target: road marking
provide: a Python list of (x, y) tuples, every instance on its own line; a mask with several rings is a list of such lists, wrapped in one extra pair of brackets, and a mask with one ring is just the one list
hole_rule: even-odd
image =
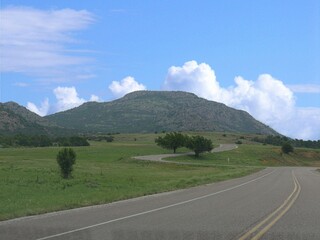
[(104, 222), (99, 223), (76, 229), (44, 237), (36, 239), (37, 240), (44, 240), (53, 238), (73, 233), (92, 228), (112, 223), (132, 218), (151, 213), (159, 211), (177, 206), (203, 199), (229, 191), (243, 186), (268, 176), (274, 172), (275, 172), (275, 168), (274, 170), (261, 176), (251, 180), (235, 186), (209, 194), (184, 201), (173, 204), (158, 208), (142, 212), (135, 214), (122, 217)]
[[(278, 207), (275, 211), (270, 214), (263, 220), (242, 236), (238, 240), (243, 240), (247, 239), (256, 240), (260, 239), (284, 214), (290, 209), (296, 200), (300, 193), (301, 189), (301, 187), (292, 169), (292, 176), (294, 183), (294, 188), (292, 192), (289, 196), (280, 207)], [(262, 229), (258, 232), (256, 232), (260, 229)]]

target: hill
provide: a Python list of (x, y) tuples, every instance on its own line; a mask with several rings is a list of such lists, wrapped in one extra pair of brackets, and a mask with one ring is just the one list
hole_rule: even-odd
[(66, 128), (73, 128), (81, 132), (99, 132), (106, 133), (113, 132), (130, 133), (164, 131), (216, 131), (239, 132), (270, 134), (279, 134), (272, 129), (256, 120), (246, 112), (228, 107), (223, 104), (203, 99), (191, 93), (182, 92), (156, 91), (139, 91), (128, 94), (120, 99), (114, 101), (101, 103), (93, 102), (86, 103), (76, 108), (48, 116), (44, 118)]
[(32, 135), (64, 135), (70, 131), (62, 127), (60, 127), (46, 119), (41, 117), (22, 106), (14, 102), (8, 102), (4, 103), (0, 103), (0, 134), (7, 135), (21, 134)]

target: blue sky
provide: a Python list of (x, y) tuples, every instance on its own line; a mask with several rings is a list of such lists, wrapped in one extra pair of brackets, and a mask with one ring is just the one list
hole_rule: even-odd
[(290, 137), (320, 140), (320, 2), (316, 0), (298, 1), (160, 1), (32, 1), (1, 0), (0, 31), (0, 102), (14, 101), (41, 115), (45, 115), (75, 107), (87, 101), (109, 101), (135, 90), (181, 90), (193, 92), (207, 99), (222, 102), (232, 107), (245, 110), (261, 121)]

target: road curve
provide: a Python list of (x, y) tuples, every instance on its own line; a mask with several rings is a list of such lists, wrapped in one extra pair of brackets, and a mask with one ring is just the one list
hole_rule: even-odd
[(220, 144), (219, 147), (213, 149), (211, 152), (215, 153), (216, 152), (221, 152), (233, 150), (238, 148), (239, 147), (235, 144)]
[(185, 239), (281, 239), (305, 239), (316, 240), (320, 239), (319, 217), (320, 213), (320, 174), (313, 168), (291, 167), (284, 167), (280, 168), (269, 168), (245, 177), (188, 189), (154, 195), (103, 205), (83, 208), (0, 222), (0, 238), (8, 240), (17, 239), (35, 239), (39, 240), (52, 239), (113, 239), (129, 240), (141, 239), (145, 240), (162, 239), (176, 240)]
[[(188, 164), (187, 165), (191, 163), (185, 163), (162, 160), (165, 158), (175, 157), (182, 156), (190, 155), (194, 155), (194, 152), (189, 152), (187, 153), (168, 154), (150, 155), (140, 156), (132, 157), (135, 159), (140, 160), (151, 161), (167, 163)], [(239, 147), (235, 144), (220, 144), (219, 147), (213, 149), (211, 152), (220, 152), (233, 150)]]

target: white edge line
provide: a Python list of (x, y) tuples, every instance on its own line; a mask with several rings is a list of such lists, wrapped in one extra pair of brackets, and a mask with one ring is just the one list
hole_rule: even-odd
[(123, 220), (128, 219), (147, 214), (155, 212), (173, 207), (189, 203), (195, 201), (199, 200), (219, 194), (225, 192), (235, 189), (253, 182), (265, 177), (271, 174), (276, 170), (274, 168), (274, 170), (268, 173), (256, 178), (238, 185), (216, 192), (199, 197), (180, 202), (162, 207), (154, 209), (123, 217), (92, 225), (72, 230), (57, 234), (44, 237), (36, 239), (37, 240), (44, 240), (65, 235), (76, 232), (96, 227)]

